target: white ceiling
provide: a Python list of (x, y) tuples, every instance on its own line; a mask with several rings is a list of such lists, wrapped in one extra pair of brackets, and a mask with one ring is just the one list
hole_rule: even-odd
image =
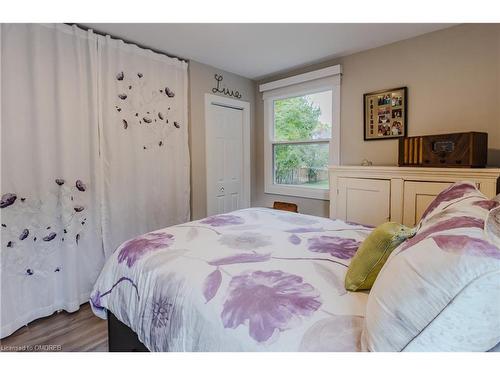
[(162, 51), (166, 53), (194, 60), (252, 79), (258, 79), (315, 62), (347, 55), (452, 26), (453, 24), (241, 24), (147, 24), (131, 23), (127, 24), (93, 23), (83, 25), (104, 33)]

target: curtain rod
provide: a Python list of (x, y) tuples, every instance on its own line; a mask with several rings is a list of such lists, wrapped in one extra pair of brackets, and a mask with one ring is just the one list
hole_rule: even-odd
[(101, 32), (89, 27), (87, 27), (77, 23), (64, 23), (71, 26), (73, 26), (74, 25), (86, 31), (91, 30), (96, 34), (103, 36), (109, 36), (113, 39), (121, 40), (125, 42), (125, 43), (137, 45), (139, 47), (144, 49), (148, 49), (156, 53), (164, 55), (171, 58), (175, 58), (182, 61), (187, 62), (189, 62), (189, 60), (175, 55), (169, 54), (165, 52), (133, 41), (111, 35), (108, 33)]

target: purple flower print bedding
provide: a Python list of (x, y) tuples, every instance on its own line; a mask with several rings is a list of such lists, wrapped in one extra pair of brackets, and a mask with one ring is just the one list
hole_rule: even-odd
[(95, 314), (105, 320), (107, 309), (136, 332), (140, 340), (152, 351), (359, 351), (367, 294), (346, 292), (343, 283), (347, 267), (356, 250), (373, 228), (357, 224), (262, 208), (252, 208), (215, 216), (167, 228), (136, 237), (122, 244), (108, 260), (94, 287), (90, 301)]

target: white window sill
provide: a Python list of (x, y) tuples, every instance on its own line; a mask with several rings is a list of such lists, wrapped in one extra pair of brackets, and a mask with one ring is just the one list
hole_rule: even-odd
[(329, 189), (311, 188), (299, 187), (294, 185), (275, 184), (265, 187), (265, 193), (272, 194), (292, 196), (322, 200), (329, 200)]

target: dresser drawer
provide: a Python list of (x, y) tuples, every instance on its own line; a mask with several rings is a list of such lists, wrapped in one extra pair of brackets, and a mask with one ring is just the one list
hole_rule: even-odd
[(500, 192), (500, 168), (428, 168), (373, 166), (331, 166), (330, 171), (330, 218), (339, 219), (373, 225), (377, 225), (386, 221), (393, 221), (402, 223), (408, 226), (416, 225), (431, 202), (439, 193), (454, 183), (461, 181), (472, 181), (486, 197), (491, 198)]

